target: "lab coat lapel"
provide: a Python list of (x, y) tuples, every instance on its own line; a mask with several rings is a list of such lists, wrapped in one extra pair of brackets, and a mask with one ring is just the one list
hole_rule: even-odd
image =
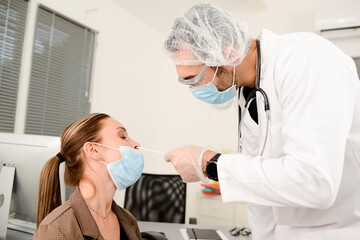
[(264, 107), (264, 100), (263, 96), (259, 93), (257, 93), (257, 107), (259, 124), (260, 140), (260, 148), (265, 140), (267, 127), (269, 127), (268, 134), (263, 155), (265, 157), (271, 157), (272, 154), (271, 147), (273, 145), (271, 135), (271, 116), (274, 112), (272, 99), (276, 98), (276, 94), (274, 91), (273, 81), (273, 77), (267, 70), (269, 63), (269, 57), (273, 49), (275, 34), (265, 29), (264, 28), (261, 35), (257, 37), (260, 41), (261, 55), (261, 68), (260, 87), (264, 90), (267, 95), (270, 107), (270, 120), (268, 124), (267, 119), (266, 113)]
[[(243, 149), (242, 154), (247, 154), (252, 156), (256, 156), (258, 154), (259, 150), (259, 144), (258, 146), (259, 138), (259, 127), (257, 123), (252, 119), (248, 110), (241, 115), (244, 121), (240, 130), (243, 137), (243, 141), (242, 145)], [(242, 110), (246, 109), (245, 108), (245, 100), (243, 94), (243, 88), (241, 88), (240, 98), (238, 102), (239, 105)]]

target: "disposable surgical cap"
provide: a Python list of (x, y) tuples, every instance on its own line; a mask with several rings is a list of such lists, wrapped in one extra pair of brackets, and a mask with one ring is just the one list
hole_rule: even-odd
[(186, 11), (179, 17), (175, 21), (171, 31), (165, 43), (165, 48), (167, 52), (174, 61), (176, 65), (196, 65), (205, 64), (209, 66), (234, 66), (240, 64), (247, 52), (251, 43), (247, 30), (245, 26), (240, 27), (232, 16), (226, 12), (209, 4), (197, 4)]

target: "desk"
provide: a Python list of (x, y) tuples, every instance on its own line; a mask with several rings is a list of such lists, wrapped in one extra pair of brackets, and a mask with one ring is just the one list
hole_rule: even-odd
[(32, 234), (26, 233), (20, 231), (9, 229), (7, 229), (7, 231), (6, 240), (31, 240), (33, 236)]
[[(181, 234), (180, 229), (187, 228), (193, 228), (212, 229), (221, 230), (224, 235), (230, 240), (251, 240), (251, 237), (246, 237), (242, 236), (234, 237), (229, 234), (229, 227), (223, 227), (205, 226), (186, 224), (164, 223), (154, 222), (150, 222), (138, 221), (138, 226), (139, 224), (140, 231), (156, 231), (165, 233), (166, 237), (170, 240), (184, 240)], [(10, 229), (8, 229), (7, 234), (7, 240), (32, 240), (32, 234), (29, 234)]]
[(231, 236), (229, 232), (230, 228), (231, 227), (226, 227), (206, 226), (187, 224), (166, 223), (152, 222), (138, 221), (138, 224), (141, 232), (146, 231), (152, 231), (163, 232), (169, 240), (184, 240), (184, 239), (181, 234), (180, 229), (188, 228), (192, 228), (211, 229), (221, 230), (224, 235), (229, 239), (227, 240), (250, 240), (251, 238), (252, 237), (236, 236), (238, 237)]

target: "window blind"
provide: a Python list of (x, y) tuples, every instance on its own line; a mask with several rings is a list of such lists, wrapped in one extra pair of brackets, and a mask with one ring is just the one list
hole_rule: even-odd
[(14, 132), (15, 119), (20, 71), (23, 45), (26, 21), (27, 9), (27, 1), (21, 0), (0, 0), (0, 77), (0, 132)]
[(91, 73), (95, 33), (89, 29), (76, 23), (45, 8), (39, 7), (36, 24), (31, 74), (25, 128), (25, 133), (44, 135), (57, 136), (70, 124), (90, 112), (89, 94), (90, 88)]

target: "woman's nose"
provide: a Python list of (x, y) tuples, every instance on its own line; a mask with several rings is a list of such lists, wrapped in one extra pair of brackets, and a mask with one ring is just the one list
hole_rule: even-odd
[(132, 146), (133, 148), (137, 148), (141, 146), (140, 145), (138, 142), (132, 141)]

